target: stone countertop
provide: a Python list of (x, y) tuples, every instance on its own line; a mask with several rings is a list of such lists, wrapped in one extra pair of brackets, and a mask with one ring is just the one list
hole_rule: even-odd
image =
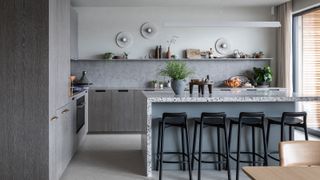
[(211, 94), (205, 94), (202, 96), (197, 93), (191, 95), (186, 90), (183, 95), (179, 96), (175, 96), (173, 92), (165, 92), (153, 91), (155, 92), (145, 91), (143, 93), (149, 102), (160, 103), (165, 102), (172, 103), (176, 102), (185, 103), (198, 102), (202, 103), (209, 102), (289, 102), (312, 101), (320, 101), (320, 96), (305, 96), (294, 93), (289, 93), (286, 91), (249, 91), (234, 90), (230, 91), (215, 91)]
[(154, 88), (140, 87), (90, 87), (90, 90), (136, 90), (140, 91), (138, 90), (143, 91), (172, 91), (172, 89), (171, 88), (167, 88), (167, 87), (162, 89), (158, 88)]
[[(163, 89), (158, 88), (144, 87), (113, 87), (95, 86), (90, 86), (90, 89), (93, 90), (131, 90), (150, 91), (171, 91), (172, 93), (172, 89), (167, 87), (161, 88)], [(237, 88), (219, 87), (215, 87), (211, 90), (216, 91), (286, 91), (286, 89), (284, 88), (275, 87), (263, 88)], [(197, 91), (197, 86), (195, 86), (194, 91)], [(188, 87), (187, 89), (186, 87), (186, 91), (189, 91)], [(207, 91), (207, 89), (204, 90)]]

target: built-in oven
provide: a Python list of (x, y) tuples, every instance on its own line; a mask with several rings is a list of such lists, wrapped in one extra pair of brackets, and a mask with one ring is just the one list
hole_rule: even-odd
[(80, 97), (82, 98), (77, 99), (77, 108), (76, 123), (76, 127), (77, 131), (76, 132), (78, 133), (84, 125), (85, 123), (85, 96)]

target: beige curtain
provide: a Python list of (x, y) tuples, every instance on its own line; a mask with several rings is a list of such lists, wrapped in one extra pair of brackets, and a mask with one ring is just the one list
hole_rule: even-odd
[(282, 27), (277, 30), (277, 57), (276, 62), (277, 60), (277, 86), (279, 87), (283, 87), (288, 88), (288, 90), (292, 91), (292, 36), (292, 6), (291, 2), (289, 2), (278, 6), (277, 9), (277, 20), (281, 22), (281, 26)]

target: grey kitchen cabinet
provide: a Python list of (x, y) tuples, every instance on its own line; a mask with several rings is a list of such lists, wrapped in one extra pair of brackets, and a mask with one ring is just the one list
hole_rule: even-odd
[(54, 33), (53, 38), (55, 38), (55, 44), (56, 42), (54, 55), (55, 57), (54, 66), (52, 70), (54, 71), (55, 85), (55, 97), (56, 109), (60, 108), (68, 103), (69, 91), (70, 61), (70, 0), (57, 0), (57, 6), (60, 12), (55, 14), (56, 24)]
[(78, 58), (78, 15), (77, 11), (73, 8), (71, 8), (70, 11), (70, 59), (77, 60)]
[(142, 97), (144, 97), (144, 96), (140, 90), (135, 90), (134, 93), (134, 111), (135, 131), (139, 132), (143, 132), (143, 126), (144, 114), (141, 112), (145, 112), (145, 108), (142, 103), (143, 103)]
[(89, 132), (92, 133), (104, 132), (109, 133), (123, 133), (142, 132), (142, 127), (141, 122), (139, 118), (136, 118), (135, 113), (139, 107), (135, 107), (135, 102), (136, 90), (125, 90), (127, 89), (119, 90), (98, 89), (94, 89), (89, 91)]
[(112, 120), (114, 124), (115, 127), (114, 131), (125, 132), (137, 131), (136, 124), (136, 123), (133, 118), (134, 118), (134, 90), (112, 90), (112, 109), (113, 107), (112, 116)]
[(70, 44), (69, 40), (70, 34), (70, 0), (51, 0), (49, 6), (50, 6), (49, 13), (49, 25), (50, 29), (49, 32), (49, 73), (49, 114), (52, 118), (56, 110), (60, 108), (68, 103), (69, 89), (70, 63)]
[(70, 32), (70, 0), (50, 0), (49, 3), (49, 73), (49, 136), (49, 171), (49, 180), (58, 180), (62, 174), (72, 156), (70, 154), (70, 140), (71, 142), (70, 131), (73, 127), (69, 126), (72, 120), (71, 113), (71, 105), (69, 104), (69, 87), (70, 65), (70, 44), (69, 40)]
[[(88, 122), (88, 118), (86, 117), (85, 124), (77, 134), (76, 124), (77, 114), (77, 100), (79, 98), (74, 98), (66, 105), (57, 110), (54, 117), (50, 121), (49, 126), (50, 136), (49, 134), (50, 141), (49, 145), (50, 177), (51, 180), (58, 180), (61, 176), (65, 170), (80, 144), (80, 142), (84, 139), (87, 132)], [(87, 92), (84, 96), (87, 103), (88, 97)]]
[(62, 147), (63, 153), (63, 159), (64, 157), (63, 165), (63, 169), (62, 174), (64, 170), (65, 170), (69, 163), (72, 158), (75, 151), (74, 147), (74, 143), (76, 142), (74, 138), (74, 135), (76, 132), (75, 120), (76, 120), (73, 116), (72, 108), (74, 104), (70, 103), (63, 109), (61, 116), (63, 116), (62, 121), (63, 119), (63, 123), (62, 123), (64, 127), (62, 129), (65, 131), (61, 134), (63, 134), (63, 145), (62, 143), (63, 149)]
[(88, 111), (89, 117), (89, 132), (98, 132), (113, 131), (116, 127), (114, 121), (113, 123), (112, 114), (112, 108), (113, 110), (112, 103), (112, 91), (107, 90), (103, 89), (100, 90), (98, 89), (94, 90), (89, 90), (89, 113)]
[(54, 180), (58, 180), (61, 176), (72, 158), (75, 151), (74, 147), (75, 119), (72, 111), (73, 107), (73, 103), (70, 103), (65, 106), (61, 108), (56, 111), (56, 117), (52, 118), (49, 125), (50, 133), (50, 141), (49, 145), (50, 149), (50, 179)]
[(57, 122), (58, 118), (55, 113), (54, 113), (49, 123), (49, 179), (52, 180), (58, 180), (58, 172), (57, 168), (58, 164), (57, 159), (56, 138), (57, 132), (56, 134), (57, 128)]

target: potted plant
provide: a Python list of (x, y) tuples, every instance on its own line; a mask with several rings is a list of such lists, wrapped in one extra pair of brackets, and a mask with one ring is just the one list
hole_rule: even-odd
[(263, 68), (258, 68), (254, 67), (253, 69), (254, 73), (254, 80), (256, 84), (260, 87), (269, 87), (270, 83), (272, 80), (272, 72), (270, 66), (266, 66)]
[(158, 81), (157, 80), (153, 80), (149, 83), (151, 83), (151, 87), (154, 88), (158, 88)]
[(108, 52), (104, 54), (104, 59), (108, 59), (109, 60), (113, 58), (114, 54), (112, 52)]
[(186, 78), (194, 72), (188, 68), (185, 62), (172, 61), (167, 63), (165, 68), (161, 70), (160, 74), (164, 76), (167, 76), (171, 78), (171, 86), (173, 90), (176, 95), (180, 95), (184, 92), (185, 86), (185, 78)]

